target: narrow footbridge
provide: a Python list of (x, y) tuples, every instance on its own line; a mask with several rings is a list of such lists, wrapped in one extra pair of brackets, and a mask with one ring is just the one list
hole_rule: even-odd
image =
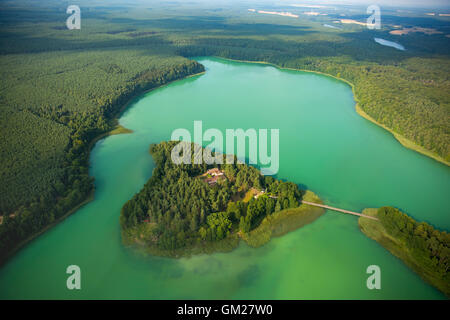
[(301, 203), (309, 205), (324, 208), (326, 209), (344, 213), (358, 216), (363, 217), (374, 220), (378, 220), (380, 219), (370, 216), (359, 213), (346, 210), (333, 207), (326, 205), (319, 204), (302, 200)]

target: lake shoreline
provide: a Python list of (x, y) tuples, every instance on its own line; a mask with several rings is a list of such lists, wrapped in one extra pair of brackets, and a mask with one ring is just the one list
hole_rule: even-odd
[(450, 166), (450, 162), (446, 160), (442, 157), (425, 148), (406, 138), (400, 134), (393, 131), (393, 130), (378, 122), (365, 112), (359, 105), (359, 101), (357, 98), (355, 91), (355, 85), (349, 81), (345, 79), (341, 78), (322, 72), (303, 69), (298, 69), (285, 67), (281, 67), (273, 63), (262, 61), (254, 61), (242, 60), (226, 58), (218, 56), (213, 56), (216, 58), (227, 60), (235, 62), (248, 63), (268, 65), (276, 68), (282, 70), (287, 70), (304, 72), (313, 73), (330, 77), (343, 82), (347, 84), (351, 87), (354, 99), (356, 103), (355, 106), (355, 110), (360, 116), (382, 128), (386, 130), (393, 135), (396, 140), (404, 147), (411, 150), (433, 159), (445, 165)]
[[(133, 133), (133, 131), (120, 125), (119, 120), (122, 115), (133, 102), (137, 98), (154, 90), (168, 85), (174, 82), (185, 79), (201, 75), (205, 73), (205, 71), (202, 72), (183, 77), (169, 82), (157, 87), (142, 91), (132, 95), (125, 104), (122, 105), (114, 115), (111, 120), (114, 126), (111, 130), (101, 133), (93, 138), (89, 143), (88, 148), (88, 163), (90, 167), (90, 159), (91, 153), (97, 142), (112, 135), (127, 134)], [(60, 223), (87, 204), (95, 200), (95, 185), (87, 197), (84, 197), (80, 203), (73, 207), (52, 223), (41, 230), (18, 243), (4, 258), (0, 260), (0, 267), (6, 264), (15, 254), (34, 240)]]
[[(295, 183), (301, 190), (313, 190), (328, 204), (361, 212), (362, 208), (388, 203), (404, 208), (421, 220), (428, 220), (439, 226), (447, 226), (445, 189), (449, 186), (445, 167), (405, 151), (388, 134), (359, 118), (352, 110), (354, 103), (346, 85), (322, 76), (235, 63), (213, 58), (195, 58), (208, 69), (205, 75), (179, 82), (135, 99), (119, 119), (120, 124), (133, 130), (134, 135), (99, 139), (89, 158), (90, 166), (84, 172), (95, 178), (95, 199), (74, 216), (35, 240), (0, 269), (1, 297), (29, 299), (34, 297), (72, 299), (74, 293), (61, 286), (61, 274), (67, 265), (75, 264), (88, 271), (91, 281), (77, 294), (80, 299), (101, 299), (131, 297), (139, 299), (248, 297), (274, 299), (293, 299), (300, 296), (310, 299), (443, 299), (442, 294), (427, 284), (387, 251), (361, 233), (354, 217), (328, 212), (313, 223), (277, 238), (273, 237), (314, 217), (317, 213), (285, 212), (286, 219), (274, 224), (270, 221), (249, 236), (251, 244), (243, 242), (238, 227), (244, 206), (230, 207), (233, 225), (230, 231), (232, 238), (210, 249), (212, 254), (199, 253), (188, 258), (164, 258), (154, 254), (144, 254), (146, 243), (153, 244), (150, 231), (162, 232), (170, 228), (150, 229), (166, 211), (153, 209), (151, 219), (146, 219), (147, 210), (133, 210), (148, 229), (148, 233), (136, 238), (140, 245), (130, 246), (122, 243), (121, 230), (117, 223), (120, 207), (138, 192), (151, 175), (156, 176), (155, 163), (147, 154), (148, 147), (168, 138), (173, 128), (190, 128), (194, 119), (200, 119), (221, 130), (230, 127), (235, 114), (242, 116), (233, 123), (235, 128), (276, 127), (287, 134), (282, 139), (285, 146), (297, 146), (283, 153), (281, 170), (277, 178)], [(374, 263), (383, 267), (383, 291), (367, 291), (365, 269)], [(178, 198), (178, 209), (200, 212), (186, 192), (179, 192), (186, 196)], [(217, 202), (221, 209), (226, 207), (226, 200), (243, 201), (244, 189), (236, 190), (240, 197), (227, 196)], [(160, 194), (171, 202), (169, 191), (175, 189), (156, 184)], [(144, 197), (137, 202), (157, 207), (156, 197)], [(107, 265), (108, 273), (117, 279), (112, 283), (107, 281), (104, 270), (97, 265)], [(273, 101), (278, 101), (284, 112), (273, 116)], [(211, 110), (211, 101), (217, 101), (214, 110), (230, 110), (221, 117)], [(391, 157), (384, 157), (379, 152), (380, 145), (392, 150)], [(189, 218), (181, 224), (187, 233), (194, 229)], [(203, 232), (192, 236), (195, 241), (210, 240)], [(190, 172), (194, 178), (205, 172), (207, 167)], [(241, 181), (251, 187), (255, 179), (243, 177)], [(39, 277), (26, 276), (30, 265)], [(281, 188), (266, 188), (269, 197)], [(254, 250), (253, 245), (264, 242), (270, 237), (271, 241)], [(177, 175), (162, 174), (161, 177), (173, 177), (172, 182), (177, 182)], [(284, 88), (277, 93), (260, 88)], [(89, 194), (92, 188), (77, 198), (78, 202)], [(345, 292), (336, 289), (343, 283), (347, 284)], [(339, 278), (329, 274), (330, 264)], [(339, 257), (346, 257), (347, 262), (335, 263)], [(89, 144), (85, 143), (83, 156), (86, 157)], [(126, 103), (123, 97), (114, 110)], [(398, 163), (412, 163), (407, 169)], [(252, 224), (257, 227), (263, 215)], [(423, 205), (423, 198), (434, 205)], [(366, 144), (368, 135), (374, 143)], [(98, 130), (89, 140), (100, 135)], [(159, 249), (172, 249), (167, 244)], [(319, 96), (326, 89), (327, 97)], [(400, 160), (393, 164), (392, 156)], [(407, 191), (396, 195), (398, 189)], [(174, 227), (173, 238), (178, 235)], [(325, 120), (328, 126), (320, 127)], [(243, 222), (243, 230), (249, 230)], [(333, 149), (323, 148), (329, 144)]]
[[(69, 210), (60, 217), (50, 224), (38, 232), (25, 239), (15, 246), (11, 251), (5, 258), (0, 261), (0, 266), (6, 264), (11, 257), (21, 249), (30, 243), (35, 239), (41, 235), (48, 231), (63, 221), (71, 215), (80, 209), (85, 205), (89, 203), (95, 199), (94, 195), (95, 193), (95, 185), (91, 192), (78, 204), (74, 207)], [(122, 126), (117, 124), (114, 128), (97, 136), (89, 143), (88, 150), (88, 158), (90, 158), (90, 155), (93, 148), (98, 141), (109, 136), (115, 135), (122, 134), (132, 133), (133, 131)]]
[(34, 240), (54, 227), (64, 221), (64, 220), (87, 204), (94, 200), (94, 190), (92, 190), (90, 194), (80, 203), (71, 209), (62, 216), (38, 232), (32, 235), (15, 246), (1, 262), (0, 260), (0, 267), (1, 267), (8, 263), (11, 257), (15, 255), (19, 251), (25, 247), (29, 244)]
[[(420, 276), (423, 281), (429, 284), (450, 298), (450, 285), (444, 283), (444, 280), (439, 278), (435, 273), (430, 272), (430, 270), (425, 268), (423, 264), (412, 255), (411, 249), (406, 246), (404, 240), (394, 236), (388, 232), (382, 222), (368, 219), (358, 218), (358, 224), (359, 228), (362, 233), (369, 238), (375, 241), (391, 254), (402, 261), (407, 267)], [(364, 214), (374, 217), (379, 217), (378, 212), (379, 208), (367, 208), (363, 210)]]
[[(228, 253), (238, 248), (242, 241), (251, 248), (259, 248), (267, 244), (274, 238), (282, 237), (287, 234), (298, 230), (314, 222), (325, 214), (326, 210), (322, 208), (312, 207), (302, 203), (300, 206), (283, 210), (275, 213), (271, 216), (265, 217), (259, 226), (247, 233), (235, 232), (220, 241), (214, 242), (205, 241), (200, 243), (196, 243), (183, 248), (172, 250), (165, 250), (149, 245), (123, 229), (121, 230), (122, 242), (124, 246), (133, 249), (139, 254), (173, 259), (188, 258), (200, 255), (209, 255), (219, 253)], [(322, 202), (316, 194), (309, 190), (304, 190), (309, 200), (314, 199), (315, 201)]]

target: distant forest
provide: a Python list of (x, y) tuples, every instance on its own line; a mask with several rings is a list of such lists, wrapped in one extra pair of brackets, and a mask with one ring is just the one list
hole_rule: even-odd
[[(249, 14), (246, 7), (226, 8), (220, 10), (188, 8), (180, 4), (166, 4), (171, 10), (153, 3), (153, 9), (122, 5), (107, 7), (96, 1), (81, 1), (82, 17), (82, 30), (68, 30), (65, 25), (67, 6), (60, 1), (46, 1), (45, 6), (36, 1), (2, 1), (0, 13), (0, 144), (0, 217), (0, 261), (6, 257), (16, 246), (58, 220), (93, 194), (93, 180), (88, 173), (88, 152), (95, 139), (115, 128), (117, 115), (131, 97), (171, 81), (204, 71), (204, 67), (190, 58), (195, 56), (212, 55), (235, 59), (270, 62), (279, 66), (323, 72), (353, 82), (360, 107), (375, 120), (447, 161), (450, 161), (449, 132), (450, 100), (450, 55), (449, 21), (444, 19), (387, 16), (386, 21), (400, 21), (404, 26), (419, 25), (441, 30), (442, 34), (429, 35), (414, 33), (398, 37), (389, 34), (389, 24), (380, 30), (370, 30), (352, 25), (344, 25), (338, 30), (323, 27), (324, 19), (337, 18), (332, 16), (297, 19)], [(374, 36), (401, 41), (408, 50), (400, 51), (379, 45), (372, 40)]]

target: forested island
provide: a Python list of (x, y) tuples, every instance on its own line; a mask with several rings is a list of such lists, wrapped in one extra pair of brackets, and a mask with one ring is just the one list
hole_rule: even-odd
[(218, 165), (194, 164), (174, 164), (171, 159), (171, 152), (178, 140), (151, 145), (150, 152), (156, 164), (152, 176), (141, 191), (125, 204), (122, 209), (120, 219), (123, 242), (128, 245), (133, 244), (152, 254), (173, 257), (178, 257), (201, 253), (209, 253), (217, 251), (229, 251), (236, 247), (241, 238), (251, 246), (257, 247), (267, 243), (273, 237), (282, 235), (315, 220), (326, 211), (320, 208), (300, 204), (301, 199), (321, 203), (320, 199), (310, 191), (300, 190), (296, 184), (277, 180), (270, 176), (262, 176), (257, 168), (243, 164), (222, 164)]
[(382, 207), (378, 209), (365, 209), (362, 213), (379, 218), (379, 221), (363, 218), (359, 218), (359, 225), (362, 232), (379, 243), (391, 253), (400, 259), (426, 281), (450, 297), (450, 234), (444, 231), (439, 231), (429, 224), (425, 222), (418, 222), (404, 213), (397, 209), (392, 207)]

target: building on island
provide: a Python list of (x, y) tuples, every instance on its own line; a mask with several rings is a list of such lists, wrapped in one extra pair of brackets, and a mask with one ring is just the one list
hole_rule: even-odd
[(205, 182), (207, 182), (210, 186), (214, 185), (221, 180), (226, 179), (226, 178), (223, 171), (222, 171), (217, 168), (212, 168), (202, 175), (204, 177), (206, 176)]
[(222, 176), (224, 173), (220, 170), (217, 168), (211, 168), (213, 169), (209, 169), (206, 173), (207, 176), (208, 174), (212, 176)]

